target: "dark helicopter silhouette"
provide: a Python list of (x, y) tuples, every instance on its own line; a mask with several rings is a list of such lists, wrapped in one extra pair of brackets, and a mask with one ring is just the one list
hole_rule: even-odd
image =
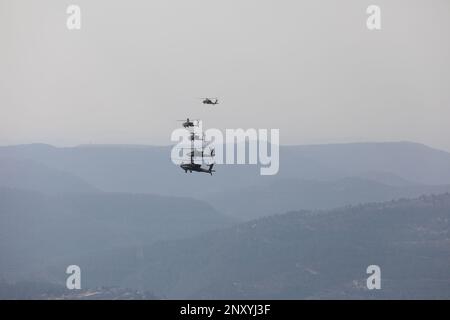
[(197, 124), (199, 120), (191, 120), (188, 118), (185, 120), (177, 120), (180, 121), (184, 121), (182, 125), (183, 125), (184, 128), (187, 128), (196, 126), (195, 122), (197, 122)]
[(208, 157), (213, 158), (215, 155), (215, 150), (214, 148), (210, 149), (210, 154), (206, 155), (203, 150), (201, 151), (196, 150), (191, 148), (188, 149), (192, 151), (188, 153), (188, 154), (190, 158), (190, 162), (186, 163), (183, 163), (180, 165), (181, 169), (185, 171), (185, 173), (190, 172), (190, 173), (195, 172), (209, 173), (211, 175), (216, 171), (212, 169), (214, 165), (214, 163), (210, 164), (207, 164), (205, 168), (202, 164), (198, 164), (194, 162), (194, 158), (196, 157), (200, 157), (203, 159)]
[(210, 148), (210, 153), (206, 155), (203, 149), (200, 151), (195, 149), (189, 148), (184, 148), (182, 149), (192, 150), (191, 152), (187, 153), (188, 156), (193, 157), (210, 158), (214, 158), (215, 156), (215, 150), (214, 148)]
[(206, 167), (202, 167), (202, 165), (191, 162), (189, 163), (185, 163), (180, 165), (180, 166), (187, 174), (188, 170), (191, 174), (194, 170), (194, 172), (198, 172), (209, 173), (211, 176), (214, 171), (216, 170), (212, 170), (214, 163), (210, 164)]
[(204, 104), (213, 105), (217, 105), (219, 102), (220, 101), (216, 98), (213, 99), (209, 98), (203, 98), (203, 99), (202, 103)]

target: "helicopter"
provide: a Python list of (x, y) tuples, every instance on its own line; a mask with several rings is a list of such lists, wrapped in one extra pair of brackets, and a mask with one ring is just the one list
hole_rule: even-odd
[(193, 132), (191, 132), (190, 135), (190, 140), (192, 141), (201, 140), (200, 136), (196, 134)]
[(206, 168), (201, 165), (202, 164), (198, 164), (192, 162), (188, 163), (185, 163), (180, 165), (180, 166), (185, 172), (186, 174), (189, 170), (191, 174), (194, 170), (194, 172), (198, 172), (209, 173), (211, 176), (214, 171), (216, 170), (212, 170), (214, 163), (208, 165)]
[(184, 128), (194, 127), (196, 125), (195, 122), (197, 122), (197, 124), (199, 120), (190, 120), (188, 117), (185, 122), (185, 120), (177, 120), (180, 121), (184, 121), (182, 125), (183, 125)]
[(211, 158), (211, 159), (215, 157), (215, 148), (209, 148), (209, 154), (206, 154), (202, 147), (202, 150), (198, 150), (193, 148), (181, 148), (183, 149), (192, 150), (186, 154), (186, 155), (190, 157), (190, 161), (188, 162), (184, 162), (180, 165), (181, 169), (185, 171), (187, 173), (188, 171), (192, 173), (193, 171), (196, 172), (201, 172), (208, 173), (212, 174), (216, 170), (212, 170), (214, 163), (212, 163), (206, 164), (206, 168), (201, 165), (203, 164), (198, 164), (194, 162), (194, 158), (201, 157), (202, 159), (207, 158)]
[(203, 102), (203, 104), (216, 105), (220, 102), (219, 101), (217, 98), (210, 99), (212, 98), (203, 98), (202, 104)]
[[(188, 171), (191, 173), (193, 172), (208, 173), (213, 176), (213, 172), (217, 172), (212, 168), (216, 163), (195, 163), (194, 158), (201, 157), (202, 159), (207, 158), (214, 158), (215, 154), (214, 148), (210, 148), (209, 154), (205, 154), (203, 150), (202, 151), (190, 148), (187, 149), (192, 151), (186, 154), (191, 160), (188, 162), (181, 162), (180, 167), (186, 174)], [(182, 148), (185, 149), (187, 148)]]
[(209, 154), (205, 154), (205, 153), (203, 150), (201, 151), (195, 149), (189, 148), (184, 148), (182, 149), (192, 150), (191, 152), (187, 153), (188, 156), (193, 157), (210, 158), (214, 158), (215, 156), (215, 150), (214, 148), (210, 148), (210, 150)]

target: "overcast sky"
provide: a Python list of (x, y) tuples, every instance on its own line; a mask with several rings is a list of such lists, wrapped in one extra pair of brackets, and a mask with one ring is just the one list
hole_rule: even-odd
[[(171, 131), (180, 125), (175, 120), (188, 117), (204, 119), (204, 127), (227, 128), (280, 128), (280, 144), (300, 144), (368, 141), (415, 141), (450, 151), (450, 0), (354, 0), (350, 1), (286, 0), (70, 0), (0, 0), (0, 145), (41, 142), (60, 146), (93, 143), (169, 144)], [(380, 5), (382, 12), (382, 31), (369, 31), (366, 27), (366, 7), (371, 4)], [(70, 32), (66, 27), (66, 9), (69, 4), (78, 4), (82, 11), (82, 29)], [(198, 98), (204, 96), (220, 97), (221, 104), (214, 107), (204, 106)]]

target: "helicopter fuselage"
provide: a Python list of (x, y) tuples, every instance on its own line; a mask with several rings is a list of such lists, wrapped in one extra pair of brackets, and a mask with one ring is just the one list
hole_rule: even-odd
[(185, 171), (187, 174), (188, 170), (190, 173), (195, 172), (199, 172), (208, 173), (212, 175), (213, 170), (211, 165), (209, 168), (205, 168), (200, 165), (202, 164), (190, 163), (180, 164), (181, 169)]

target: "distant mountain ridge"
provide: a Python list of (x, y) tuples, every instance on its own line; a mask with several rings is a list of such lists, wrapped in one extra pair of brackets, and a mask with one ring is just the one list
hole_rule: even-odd
[[(450, 157), (448, 153), (412, 143), (389, 143), (280, 147), (280, 173), (275, 176), (260, 176), (258, 167), (246, 165), (220, 165), (215, 176), (186, 174), (170, 161), (170, 147), (122, 146), (82, 146), (71, 148), (56, 148), (45, 144), (0, 147), (0, 278), (37, 280), (50, 284), (64, 284), (66, 265), (77, 263), (83, 267), (83, 279), (89, 288), (106, 287), (130, 288), (139, 292), (150, 291), (159, 297), (186, 298), (310, 298), (449, 297), (450, 199)], [(383, 290), (378, 293), (364, 291), (365, 267), (373, 262), (383, 267)], [(401, 198), (417, 198), (413, 200), (388, 201)]]
[(405, 181), (405, 185), (389, 185), (364, 178), (354, 177), (349, 177), (330, 181), (322, 181), (291, 179), (281, 179), (244, 188), (237, 186), (236, 188), (220, 192), (208, 193), (206, 198), (209, 203), (222, 212), (234, 216), (246, 219), (252, 219), (277, 213), (281, 213), (299, 208), (310, 210), (319, 209), (330, 209), (346, 205), (373, 202), (377, 202), (403, 198), (412, 198), (429, 194), (439, 194), (450, 192), (450, 185), (433, 186), (409, 184)]
[[(170, 195), (193, 196), (202, 195), (206, 185), (208, 190), (218, 192), (237, 186), (252, 186), (267, 181), (286, 178), (309, 180), (334, 180), (349, 177), (367, 177), (372, 174), (372, 179), (381, 179), (387, 183), (386, 175), (415, 184), (428, 185), (450, 184), (450, 153), (414, 143), (406, 142), (392, 142), (387, 143), (359, 143), (300, 146), (280, 146), (280, 170), (278, 175), (269, 177), (260, 176), (258, 167), (246, 165), (217, 165), (217, 173), (212, 179), (205, 175), (187, 175), (170, 161), (170, 146), (153, 147), (126, 145), (99, 146), (93, 145), (64, 148), (59, 148), (38, 144), (0, 147), (0, 158), (7, 157), (33, 160), (54, 169), (69, 173), (103, 191), (120, 192), (155, 193)], [(379, 177), (373, 177), (375, 172)]]
[(56, 169), (52, 168), (32, 160), (24, 158), (0, 157), (0, 187), (5, 187), (21, 189), (36, 190), (48, 193), (79, 192), (99, 192), (100, 190), (75, 175)]
[(0, 170), (0, 186), (33, 190), (50, 193), (67, 192), (105, 192), (142, 193), (189, 197), (209, 202), (219, 210), (240, 219), (248, 219), (298, 209), (329, 209), (337, 206), (375, 201), (385, 201), (398, 198), (416, 197), (423, 194), (442, 193), (450, 191), (450, 153), (407, 141), (384, 143), (358, 143), (280, 147), (280, 172), (274, 176), (261, 176), (257, 165), (217, 165), (217, 173), (213, 176), (198, 174), (186, 174), (171, 162), (170, 156), (171, 146), (115, 145), (87, 145), (65, 148), (59, 148), (41, 144), (0, 147), (0, 164), (7, 163)]
[(0, 254), (0, 276), (14, 278), (30, 272), (35, 268), (67, 256), (71, 257), (133, 245), (143, 246), (162, 240), (178, 239), (231, 225), (237, 221), (219, 213), (207, 203), (194, 199), (142, 194), (102, 193), (70, 193), (51, 195), (30, 191), (0, 188)]
[[(102, 265), (91, 259), (82, 262), (89, 271), (88, 285), (116, 285), (153, 289), (155, 294), (173, 298), (216, 299), (318, 299), (322, 298), (343, 299), (405, 299), (423, 299), (450, 299), (450, 193), (413, 199), (350, 206), (327, 211), (301, 211), (271, 216), (213, 232), (178, 241), (163, 242), (144, 248), (141, 258), (134, 257), (132, 248), (106, 253), (99, 261), (122, 261), (106, 271)], [(382, 271), (382, 290), (368, 290), (366, 286), (366, 268), (373, 264), (379, 265)]]

